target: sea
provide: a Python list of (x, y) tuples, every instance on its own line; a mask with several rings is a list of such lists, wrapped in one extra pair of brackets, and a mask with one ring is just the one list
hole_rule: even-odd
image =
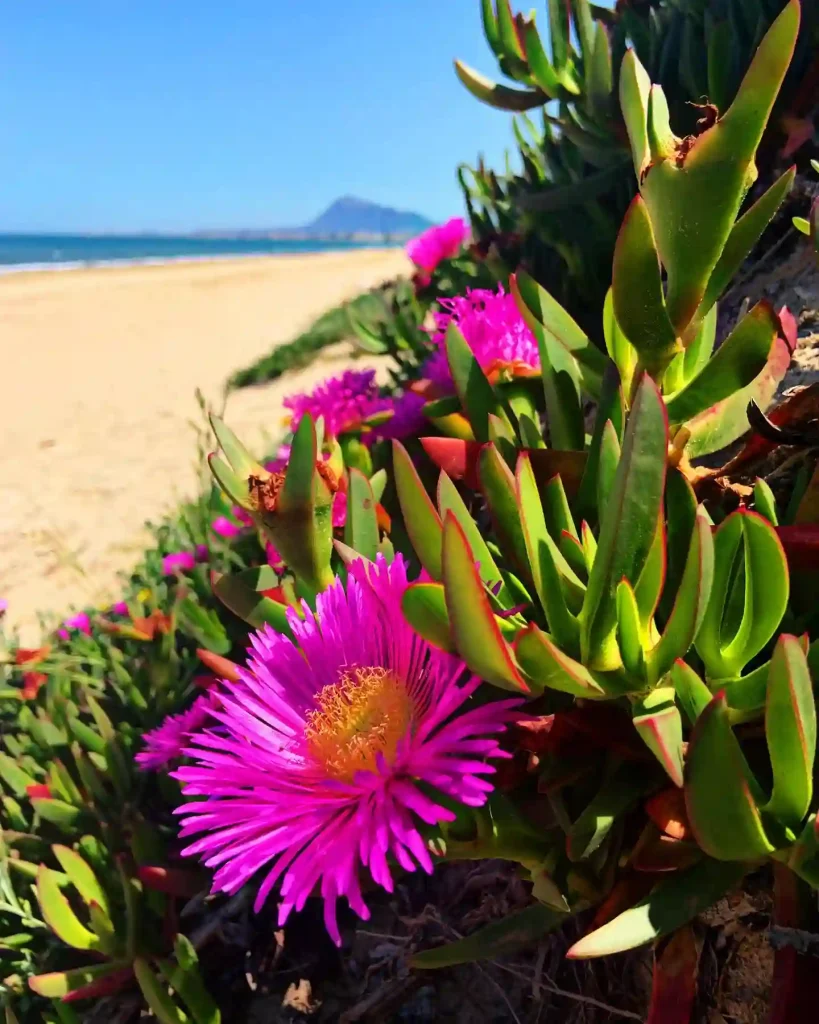
[(234, 239), (138, 235), (132, 236), (17, 234), (0, 234), (0, 274), (34, 270), (56, 270), (98, 266), (138, 264), (162, 264), (182, 260), (209, 260), (219, 258), (238, 258), (262, 255), (284, 255), (368, 248), (390, 244), (359, 241), (303, 239)]

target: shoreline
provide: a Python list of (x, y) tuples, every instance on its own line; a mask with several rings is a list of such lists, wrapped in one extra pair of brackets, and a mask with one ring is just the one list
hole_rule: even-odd
[(184, 254), (176, 256), (160, 256), (128, 257), (94, 260), (45, 261), (26, 263), (0, 263), (0, 278), (28, 274), (62, 273), (79, 270), (102, 270), (112, 268), (145, 267), (162, 267), (190, 263), (194, 264), (242, 261), (262, 259), (297, 258), (327, 254), (333, 255), (360, 252), (372, 252), (390, 254), (403, 249), (403, 244), (387, 245), (383, 243), (362, 243), (349, 243), (338, 248), (330, 246), (314, 249), (299, 249), (276, 251), (231, 252), (202, 254)]

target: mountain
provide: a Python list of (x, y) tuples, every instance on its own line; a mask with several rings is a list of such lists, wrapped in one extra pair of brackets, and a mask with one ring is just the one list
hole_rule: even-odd
[(323, 236), (332, 235), (372, 234), (389, 235), (411, 235), (420, 233), (431, 225), (430, 221), (417, 213), (401, 211), (352, 196), (346, 196), (336, 200), (316, 219), (302, 229), (306, 234)]

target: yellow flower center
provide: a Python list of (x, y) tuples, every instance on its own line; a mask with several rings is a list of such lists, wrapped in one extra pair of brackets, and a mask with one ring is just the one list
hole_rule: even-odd
[(399, 741), (405, 736), (412, 719), (412, 702), (403, 684), (393, 673), (382, 667), (358, 667), (345, 670), (336, 683), (325, 686), (316, 697), (317, 709), (308, 712), (305, 733), (309, 751), (314, 758), (323, 764), (331, 777), (350, 782), (358, 771), (377, 771), (377, 756), (381, 753), (388, 763), (394, 758)]

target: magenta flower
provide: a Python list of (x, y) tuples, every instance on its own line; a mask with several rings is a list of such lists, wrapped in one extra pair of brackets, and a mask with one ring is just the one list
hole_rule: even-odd
[(323, 415), (326, 433), (336, 437), (344, 433), (362, 430), (365, 420), (377, 414), (391, 411), (393, 400), (380, 394), (380, 390), (375, 381), (375, 370), (347, 371), (340, 376), (326, 380), (311, 393), (304, 393), (285, 398), (283, 404), (292, 411), (291, 430), (296, 430), (303, 416), (308, 412), (314, 420)]
[(109, 613), (124, 616), (129, 614), (127, 602), (123, 601), (118, 601), (111, 605), (109, 609)]
[(181, 757), (194, 732), (206, 724), (213, 710), (218, 704), (218, 698), (214, 692), (210, 690), (196, 699), (189, 709), (179, 714), (167, 716), (161, 725), (143, 735), (145, 749), (135, 756), (135, 761), (142, 771), (156, 770)]
[(442, 261), (458, 255), (469, 234), (469, 229), (463, 218), (454, 217), (442, 224), (433, 226), (408, 243), (406, 250), (407, 256), (419, 269), (430, 275)]
[[(408, 437), (415, 437), (429, 426), (429, 421), (423, 414), (421, 410), (429, 399), (408, 389), (394, 400), (394, 412), (392, 417), (383, 424), (376, 428), (376, 433), (379, 438), (383, 438), (403, 440)], [(447, 365), (447, 379), (451, 386), (451, 378)]]
[(242, 527), (226, 516), (222, 515), (212, 521), (211, 527), (214, 533), (225, 539), (229, 539), (238, 535), (241, 531)]
[(193, 570), (197, 560), (193, 552), (173, 552), (163, 557), (162, 562), (162, 567), (163, 575), (169, 576), (179, 572), (185, 572)]
[(0, 598), (0, 617), (2, 617), (6, 612), (8, 608), (8, 600), (4, 598)]
[(268, 565), (280, 573), (287, 567), (282, 556), (276, 547), (271, 542), (267, 541), (265, 545), (265, 552)]
[(291, 609), (287, 616), (298, 645), (267, 627), (251, 637), (252, 654), (237, 683), (225, 682), (221, 709), (212, 713), (225, 732), (199, 731), (184, 754), (198, 762), (175, 772), (190, 800), (176, 811), (183, 817), (182, 836), (200, 835), (183, 853), (203, 855), (204, 863), (215, 868), (214, 889), (234, 893), (262, 868), (266, 870), (254, 905), (258, 912), (276, 883), (281, 879), (280, 925), (318, 887), (325, 903), (325, 922), (331, 936), (340, 944), (335, 905), (342, 896), (363, 920), (370, 916), (358, 881), (362, 867), (388, 892), (394, 889), (388, 857), (406, 871), (432, 870), (432, 861), (420, 828), (454, 820), (453, 812), (435, 801), (435, 791), (468, 806), (483, 806), (494, 785), (485, 777), (496, 771), (486, 759), (506, 756), (496, 738), (516, 716), (517, 698), (464, 708), (480, 683), (458, 659), (431, 646), (411, 630), (401, 614), (401, 597), (407, 585), (406, 564), (399, 555), (389, 566), (380, 555), (373, 566), (361, 561), (351, 564), (346, 586), (339, 580), (318, 596), (315, 614), (305, 604), (303, 620)]
[(421, 368), (421, 375), (432, 382), (439, 394), (452, 393), (453, 386), (445, 351), (445, 338), (448, 325), (453, 322), (458, 326), (481, 367), (490, 379), (535, 375), (540, 372), (541, 366), (537, 341), (523, 319), (513, 296), (504, 292), (500, 285), (496, 293), (487, 289), (470, 289), (465, 296), (438, 300), (442, 310), (434, 313), (436, 329), (432, 339), (438, 349)]
[(57, 630), (58, 636), (65, 640), (69, 638), (71, 630), (76, 630), (86, 635), (91, 635), (91, 625), (89, 615), (84, 612), (80, 612), (64, 620), (61, 628)]

